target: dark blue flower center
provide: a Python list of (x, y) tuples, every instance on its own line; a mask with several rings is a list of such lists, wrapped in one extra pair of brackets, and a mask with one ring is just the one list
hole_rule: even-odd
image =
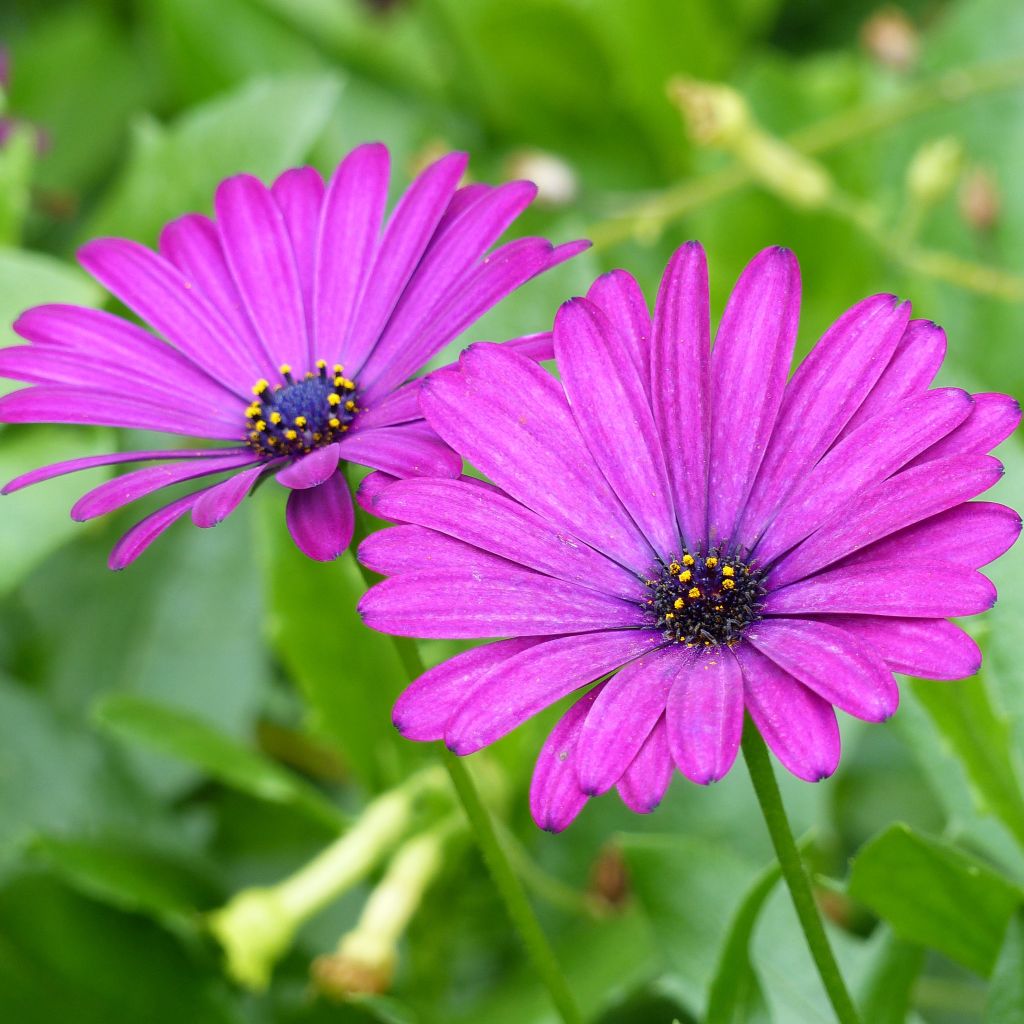
[(701, 646), (734, 645), (746, 627), (760, 619), (765, 588), (762, 583), (763, 574), (735, 557), (713, 548), (705, 554), (685, 552), (662, 568), (657, 578), (645, 581), (651, 593), (645, 605), (666, 639), (692, 647)]
[(356, 383), (344, 376), (343, 367), (336, 364), (329, 373), (326, 361), (321, 360), (316, 363), (316, 371), (307, 372), (303, 378), (295, 379), (289, 365), (280, 366), (283, 382), (272, 385), (266, 380), (259, 381), (253, 388), (255, 399), (246, 411), (247, 442), (258, 454), (269, 456), (298, 456), (337, 441), (349, 430), (360, 409), (357, 403)]

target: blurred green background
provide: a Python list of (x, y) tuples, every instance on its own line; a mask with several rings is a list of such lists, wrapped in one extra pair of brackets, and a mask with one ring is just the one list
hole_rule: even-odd
[[(881, 9), (871, 0), (519, 0), (4, 0), (0, 36), (10, 53), (9, 136), (0, 151), (0, 337), (19, 310), (43, 300), (101, 304), (105, 297), (73, 264), (76, 245), (102, 233), (154, 242), (162, 222), (190, 209), (208, 211), (216, 182), (241, 170), (267, 177), (306, 161), (327, 172), (354, 143), (379, 138), (393, 150), (396, 191), (434, 154), (465, 147), (475, 178), (536, 177), (542, 198), (516, 228), (558, 240), (593, 236), (596, 248), (516, 294), (463, 339), (498, 339), (549, 327), (557, 304), (613, 265), (631, 268), (651, 296), (672, 248), (694, 236), (708, 249), (716, 312), (745, 261), (768, 243), (794, 247), (804, 271), (803, 349), (845, 308), (872, 291), (896, 291), (950, 332), (944, 384), (1021, 393), (1024, 295), (1024, 7), (1013, 0), (925, 0)], [(2, 500), (0, 517), (0, 1020), (13, 1024), (342, 1022), (528, 1024), (555, 1019), (523, 957), (471, 842), (457, 834), (401, 942), (391, 993), (339, 1001), (320, 993), (309, 967), (355, 925), (377, 873), (304, 923), (262, 992), (232, 982), (204, 916), (247, 885), (273, 885), (322, 850), (373, 798), (431, 759), (428, 751), (399, 741), (388, 710), (404, 679), (387, 639), (363, 632), (352, 609), (363, 585), (350, 557), (329, 568), (304, 561), (284, 534), (281, 489), (266, 488), (215, 532), (178, 526), (121, 575), (105, 570), (106, 551), (139, 512), (75, 526), (66, 511), (85, 486), (71, 477)], [(1019, 551), (994, 569), (1002, 601), (974, 630), (988, 655), (982, 676), (959, 684), (907, 682), (900, 712), (884, 726), (843, 720), (845, 757), (835, 778), (816, 787), (783, 779), (785, 798), (806, 841), (842, 963), (870, 1024), (1024, 1021), (1024, 676), (1018, 651), (1024, 602)], [(525, 792), (535, 753), (555, 716), (548, 712), (485, 755), (484, 786), (588, 1019), (606, 1024), (831, 1021), (785, 894), (772, 884), (770, 850), (743, 767), (707, 791), (678, 780), (652, 817), (631, 816), (613, 795), (593, 801), (569, 832), (552, 838), (529, 822)], [(0, 478), (42, 463), (141, 441), (98, 430), (0, 427)], [(1011, 439), (998, 500), (1024, 507), (1024, 455)], [(409, 834), (449, 811), (443, 792), (417, 810)], [(744, 130), (730, 136), (715, 117), (746, 104)], [(422, 651), (433, 662), (455, 649), (435, 642)]]

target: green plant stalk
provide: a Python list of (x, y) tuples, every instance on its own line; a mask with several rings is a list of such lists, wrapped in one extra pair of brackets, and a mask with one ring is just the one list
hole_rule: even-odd
[(753, 786), (787, 886), (809, 949), (824, 987), (840, 1024), (859, 1024), (858, 1014), (835, 959), (813, 896), (809, 880), (792, 833), (763, 738), (748, 717), (744, 728), (742, 748)]
[[(582, 1024), (583, 1019), (553, 950), (534, 913), (525, 890), (498, 838), (494, 823), (466, 766), (461, 759), (442, 745), (440, 755), (467, 817), (474, 837), (488, 870), (537, 974), (547, 989), (554, 1005), (564, 1024)], [(415, 679), (425, 671), (416, 643), (412, 638), (393, 637), (396, 650), (410, 680)], [(353, 540), (353, 549), (366, 534), (366, 525), (360, 509), (357, 513), (356, 534)], [(368, 586), (377, 581), (356, 559)]]

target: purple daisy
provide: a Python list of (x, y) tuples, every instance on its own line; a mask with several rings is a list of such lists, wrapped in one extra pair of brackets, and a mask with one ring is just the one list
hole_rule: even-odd
[(804, 780), (821, 780), (837, 767), (841, 747), (834, 708), (872, 722), (893, 715), (899, 699), (893, 672), (943, 679), (970, 676), (981, 664), (977, 644), (946, 617), (979, 614), (995, 602), (995, 588), (978, 570), (1010, 547), (1021, 529), (1018, 514), (999, 504), (970, 501), (999, 480), (1003, 467), (986, 453), (1013, 430), (1021, 413), (1010, 397), (929, 386), (945, 354), (944, 332), (889, 295), (871, 296), (841, 315), (787, 382), (798, 325), (801, 276), (789, 250), (769, 248), (748, 264), (731, 295), (711, 349), (707, 265), (702, 247), (689, 242), (675, 254), (662, 281), (652, 322), (638, 284), (622, 270), (600, 277), (587, 296), (564, 304), (555, 321), (554, 346), (561, 383), (521, 355), (494, 345), (476, 345), (425, 385), (420, 402), (430, 426), (492, 481), (409, 479), (367, 489), (373, 510), (399, 525), (368, 537), (359, 552), (366, 566), (391, 577), (369, 590), (360, 606), (367, 625), (396, 635), (463, 639), (505, 637), (456, 656), (416, 679), (395, 705), (394, 723), (408, 739), (443, 740), (460, 756), (493, 743), (535, 713), (598, 679), (563, 715), (540, 752), (530, 794), (534, 818), (545, 830), (563, 830), (591, 797), (615, 787), (628, 807), (644, 814), (659, 804), (675, 768), (697, 784), (721, 779), (735, 762), (746, 710), (785, 768)]
[[(225, 180), (215, 193), (215, 219), (189, 213), (164, 227), (158, 254), (133, 241), (112, 238), (91, 241), (78, 254), (84, 267), (153, 330), (100, 310), (51, 304), (27, 310), (13, 328), (31, 344), (0, 350), (0, 374), (33, 385), (0, 399), (0, 422), (89, 424), (191, 435), (222, 446), (127, 452), (64, 462), (39, 469), (8, 483), (3, 494), (70, 472), (116, 463), (159, 462), (107, 481), (84, 495), (71, 512), (78, 521), (100, 516), (167, 486), (225, 473), (231, 475), (175, 500), (136, 524), (113, 548), (111, 568), (123, 568), (186, 512), (200, 528), (216, 525), (268, 474), (290, 490), (285, 517), (296, 544), (311, 558), (329, 561), (343, 552), (351, 540), (355, 510), (340, 464), (351, 462), (395, 475), (458, 476), (462, 460), (425, 424), (418, 406), (419, 380), (408, 380), (454, 338), (515, 288), (587, 247), (579, 241), (555, 248), (543, 238), (522, 238), (484, 254), (536, 195), (531, 182), (458, 187), (468, 159), (458, 152), (438, 160), (414, 181), (383, 224), (389, 179), (389, 152), (379, 143), (356, 148), (341, 162), (327, 186), (312, 167), (288, 170), (269, 187), (245, 174)], [(528, 354), (550, 355), (550, 334), (509, 342)]]

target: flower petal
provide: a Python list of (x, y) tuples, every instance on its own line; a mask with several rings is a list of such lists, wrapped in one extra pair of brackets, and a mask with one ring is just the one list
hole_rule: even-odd
[(497, 491), (481, 487), (464, 480), (420, 479), (401, 481), (381, 492), (371, 506), (373, 513), (391, 521), (413, 523), (437, 530), (547, 575), (619, 597), (637, 599), (643, 595), (643, 587), (637, 577), (516, 501)]
[(302, 456), (276, 474), (276, 478), (279, 483), (288, 488), (295, 489), (306, 489), (317, 486), (327, 480), (337, 470), (341, 451), (341, 443), (334, 443)]
[(635, 813), (644, 814), (650, 813), (660, 804), (671, 780), (674, 769), (674, 765), (669, 748), (665, 716), (662, 715), (635, 758), (618, 782), (616, 788), (625, 805)]
[(668, 697), (666, 712), (668, 740), (673, 759), (682, 774), (695, 783), (706, 785), (723, 778), (730, 770), (738, 753), (743, 724), (743, 683), (739, 666), (731, 650), (720, 648), (712, 652), (699, 652), (681, 662)]
[(516, 635), (536, 635), (644, 625), (644, 613), (638, 605), (546, 577), (481, 553), (478, 567), (471, 569), (433, 569), (388, 579), (370, 589), (360, 602), (360, 611), (368, 627), (402, 636), (457, 639), (486, 638)]
[(539, 828), (552, 833), (563, 831), (578, 815), (589, 798), (578, 785), (574, 766), (575, 754), (580, 732), (591, 708), (602, 689), (599, 684), (572, 705), (559, 721), (546, 740), (538, 756), (530, 787), (530, 805), (532, 817)]
[(369, 408), (360, 413), (360, 429), (394, 425), (423, 418), (419, 402), (419, 396), (422, 380), (414, 379), (386, 396)]
[(123, 569), (137, 558), (165, 531), (178, 520), (183, 517), (201, 496), (203, 492), (199, 491), (182, 497), (159, 509), (139, 522), (120, 538), (112, 550), (108, 559), (109, 568), (116, 571)]
[[(676, 551), (679, 540), (664, 455), (640, 374), (632, 359), (622, 354), (622, 344), (611, 337), (614, 328), (598, 307), (581, 298), (564, 303), (556, 317), (554, 331), (556, 357), (563, 387), (581, 435), (593, 459), (635, 523), (649, 540), (654, 550), (665, 555)], [(623, 459), (621, 443), (623, 437), (629, 438), (630, 456)]]
[(800, 311), (800, 271), (794, 254), (785, 248), (776, 247), (763, 250), (743, 271), (730, 296), (719, 327), (711, 357), (711, 425), (708, 501), (708, 533), (711, 544), (730, 540), (775, 426), (793, 354)]
[(568, 694), (612, 671), (663, 642), (660, 636), (649, 631), (622, 630), (556, 637), (532, 647), (493, 669), (468, 696), (449, 721), (445, 737), (446, 744), (459, 756), (471, 753), (496, 741), (527, 719)]
[(389, 156), (387, 148), (377, 142), (357, 147), (339, 164), (330, 181), (323, 203), (316, 247), (313, 351), (332, 364), (340, 355), (358, 302), (367, 281), (386, 205), (389, 176)]
[(229, 516), (249, 493), (261, 474), (268, 468), (265, 464), (260, 464), (235, 474), (223, 481), (203, 491), (201, 495), (192, 507), (192, 519), (195, 525), (201, 528), (209, 528), (217, 525)]
[(385, 427), (358, 429), (345, 436), (339, 444), (340, 455), (345, 460), (386, 472), (397, 477), (424, 476), (457, 477), (462, 471), (462, 459), (421, 420)]
[(770, 748), (790, 773), (808, 782), (817, 782), (832, 775), (838, 765), (841, 749), (840, 733), (832, 705), (802, 685), (788, 673), (748, 644), (737, 645), (735, 654), (743, 672), (746, 707), (754, 723)]
[(855, 717), (870, 721), (883, 721), (895, 712), (899, 702), (899, 691), (892, 674), (879, 655), (853, 635), (825, 622), (772, 617), (749, 631), (749, 642), (792, 676), (826, 700)]
[(580, 788), (591, 797), (606, 792), (616, 784), (637, 756), (654, 727), (665, 711), (666, 701), (681, 663), (692, 661), (685, 652), (670, 648), (660, 648), (631, 661), (606, 683), (600, 697), (594, 703), (580, 732), (576, 752), (576, 772)]
[(996, 600), (995, 587), (981, 573), (950, 563), (937, 562), (913, 567), (913, 572), (901, 564), (876, 562), (836, 568), (769, 593), (764, 601), (764, 611), (770, 615), (849, 613), (915, 618), (942, 618), (976, 614), (991, 608)]
[(420, 571), (435, 567), (444, 571), (463, 570), (472, 571), (485, 564), (496, 568), (502, 564), (502, 560), (469, 544), (431, 529), (413, 525), (400, 525), (392, 528), (376, 531), (363, 540), (359, 547), (358, 558), (363, 565), (380, 575), (389, 576)]
[(534, 638), (513, 638), (485, 644), (458, 654), (426, 672), (409, 685), (397, 699), (392, 714), (393, 724), (406, 739), (420, 741), (442, 740), (449, 718), (491, 670), (502, 665), (517, 654), (534, 646), (541, 641)]
[(308, 365), (313, 367), (319, 355), (313, 349), (314, 327), (313, 316), (318, 233), (325, 192), (324, 181), (313, 167), (301, 167), (285, 171), (272, 184), (271, 193), (284, 218), (291, 242), (293, 255), (300, 283), (309, 349), (307, 353)]
[(500, 343), (510, 350), (518, 353), (536, 362), (550, 361), (555, 358), (552, 332), (546, 331), (507, 340)]
[(915, 461), (915, 465), (956, 455), (979, 454), (989, 452), (1010, 436), (1021, 421), (1021, 407), (1015, 398), (999, 393), (974, 394), (974, 406), (971, 413), (961, 425), (921, 454)]
[(770, 571), (770, 586), (779, 587), (807, 576), (879, 539), (970, 499), (995, 484), (1003, 474), (1002, 464), (990, 456), (968, 455), (939, 460), (904, 471), (889, 479), (867, 488), (852, 502), (834, 511), (817, 531), (788, 554)]
[(744, 512), (738, 540), (748, 548), (767, 517), (826, 452), (882, 374), (905, 331), (910, 312), (910, 303), (900, 304), (893, 295), (876, 295), (864, 300), (843, 314), (828, 330), (797, 369), (785, 390), (779, 415)]
[(614, 364), (618, 366), (624, 358), (629, 358), (637, 368), (645, 392), (649, 393), (650, 383), (651, 339), (652, 323), (643, 293), (635, 279), (624, 270), (613, 270), (598, 277), (588, 291), (586, 298), (601, 310), (613, 327), (609, 340), (619, 345)]
[(337, 472), (327, 480), (314, 488), (290, 491), (286, 507), (286, 523), (293, 539), (302, 552), (312, 559), (324, 562), (335, 560), (348, 548), (353, 535), (355, 515), (351, 494), (341, 473)]
[(657, 429), (662, 440), (670, 473), (679, 528), (687, 545), (695, 548), (707, 539), (707, 488), (710, 435), (710, 327), (709, 288), (706, 256), (700, 244), (690, 241), (677, 250), (668, 264), (659, 289), (653, 325), (650, 392)]
[(558, 383), (543, 369), (523, 357), (493, 345), (475, 345), (463, 354), (458, 370), (439, 370), (425, 380), (420, 402), (432, 427), (451, 445), (507, 493), (542, 516), (621, 563), (645, 573), (655, 556), (599, 471), (581, 437)]
[(973, 675), (981, 668), (982, 654), (975, 641), (959, 627), (944, 619), (922, 619), (863, 616), (830, 616), (828, 622), (858, 638), (864, 645), (878, 654), (892, 671), (930, 679), (959, 679)]

